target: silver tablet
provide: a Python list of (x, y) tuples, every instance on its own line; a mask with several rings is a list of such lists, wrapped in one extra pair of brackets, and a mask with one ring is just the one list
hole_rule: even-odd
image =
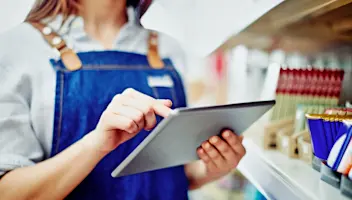
[(263, 101), (256, 102), (207, 107), (189, 108), (175, 109), (173, 113), (167, 118), (161, 121), (157, 126), (137, 147), (126, 159), (122, 161), (112, 173), (112, 177), (117, 177), (176, 166), (188, 163), (199, 159), (197, 155), (196, 150), (201, 144), (212, 136), (217, 135), (223, 128), (229, 128), (238, 134), (242, 133), (271, 108), (275, 103), (275, 101)]

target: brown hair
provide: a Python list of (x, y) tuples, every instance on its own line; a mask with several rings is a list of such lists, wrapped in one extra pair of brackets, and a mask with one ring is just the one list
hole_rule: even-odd
[(79, 0), (37, 0), (36, 3), (31, 11), (27, 17), (26, 21), (35, 22), (41, 21), (42, 19), (49, 18), (55, 18), (57, 15), (62, 14), (65, 22), (68, 17), (70, 16), (68, 15), (77, 14), (80, 8)]
[[(26, 19), (26, 21), (33, 22), (37, 22), (43, 20), (41, 19), (50, 18), (54, 19), (57, 15), (62, 14), (63, 16), (63, 23), (65, 22), (70, 15), (74, 15), (79, 13), (80, 8), (80, 4), (79, 0), (37, 0), (36, 3)], [(139, 0), (127, 0), (127, 6), (137, 7)]]

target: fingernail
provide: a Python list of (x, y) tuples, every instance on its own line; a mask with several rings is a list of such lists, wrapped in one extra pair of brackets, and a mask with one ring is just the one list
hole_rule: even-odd
[(171, 106), (172, 105), (172, 101), (168, 99), (158, 99), (157, 103), (158, 102), (162, 104), (167, 106)]
[(223, 136), (228, 138), (230, 136), (230, 132), (229, 131), (225, 131), (223, 134)]
[(201, 148), (197, 150), (199, 151), (198, 152), (201, 154), (205, 153), (203, 152), (205, 151)]
[(215, 143), (218, 141), (218, 138), (215, 136), (211, 138), (210, 141), (210, 142)]
[(205, 144), (205, 148), (208, 149), (210, 148), (210, 144), (208, 142)]

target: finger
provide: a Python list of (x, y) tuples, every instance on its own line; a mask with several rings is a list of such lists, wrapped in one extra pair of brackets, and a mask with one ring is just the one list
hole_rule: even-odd
[(227, 165), (224, 159), (218, 150), (208, 142), (206, 142), (202, 144), (202, 147), (212, 160), (218, 168), (222, 168)]
[(171, 107), (172, 105), (172, 101), (167, 99), (159, 99), (156, 101), (168, 107)]
[(228, 143), (221, 139), (217, 136), (214, 136), (209, 139), (210, 143), (217, 149), (228, 164), (235, 164), (236, 160), (238, 156), (236, 154), (232, 149), (230, 145)]
[(133, 89), (134, 88), (126, 88), (128, 89), (124, 90), (122, 94), (125, 95), (138, 99), (144, 100), (147, 101), (154, 101), (157, 100), (152, 97), (142, 93), (138, 91)]
[(242, 143), (244, 138), (244, 136), (242, 135), (239, 136), (240, 140), (240, 143)]
[(143, 113), (145, 122), (144, 123), (145, 129), (147, 130), (151, 130), (156, 124), (157, 123), (156, 118), (154, 111), (150, 102), (146, 101), (139, 100), (129, 96), (119, 95), (121, 94), (114, 96), (113, 102), (109, 105), (108, 109), (111, 109), (115, 111), (117, 110), (119, 105), (122, 105), (135, 108), (141, 112)]
[(208, 170), (213, 171), (215, 171), (217, 168), (215, 164), (209, 156), (202, 147), (198, 148), (197, 153), (199, 157), (205, 164)]
[(124, 103), (124, 105), (130, 106), (135, 108), (142, 112), (144, 117), (145, 123), (144, 122), (145, 126), (144, 128), (147, 130), (151, 130), (155, 126), (157, 122), (156, 117), (154, 111), (152, 107), (148, 102), (144, 102), (142, 103), (139, 101), (135, 99), (132, 99)]
[(168, 117), (172, 110), (171, 111), (170, 107), (166, 106), (162, 103), (160, 103), (155, 99), (149, 96), (135, 90), (131, 88), (127, 88), (123, 93), (123, 95), (126, 95), (144, 101), (150, 102), (154, 109), (155, 113), (165, 118)]
[(155, 104), (154, 103), (153, 108), (156, 114), (164, 118), (167, 118), (171, 113), (172, 111), (173, 110), (168, 107), (162, 104)]
[(160, 103), (166, 106), (170, 107), (172, 106), (172, 102), (168, 99), (156, 99), (152, 97), (135, 90), (131, 88), (127, 88), (123, 93), (124, 94), (131, 97), (139, 99), (142, 99), (148, 101)]
[(121, 115), (130, 119), (131, 119), (137, 124), (138, 128), (139, 131), (143, 129), (145, 125), (145, 118), (144, 113), (136, 108), (129, 106), (121, 105), (117, 105), (115, 109), (114, 113), (118, 115)]
[(246, 151), (244, 147), (241, 142), (240, 138), (232, 132), (227, 130), (228, 131), (224, 131), (222, 135), (223, 137), (226, 141), (236, 153), (237, 154), (239, 154), (242, 158), (245, 155)]
[(133, 120), (126, 117), (125, 116), (117, 115), (111, 112), (104, 112), (102, 115), (102, 120), (104, 123), (104, 127), (106, 131), (118, 129), (118, 130), (122, 130), (127, 132), (131, 134), (135, 134), (138, 133), (138, 126)]

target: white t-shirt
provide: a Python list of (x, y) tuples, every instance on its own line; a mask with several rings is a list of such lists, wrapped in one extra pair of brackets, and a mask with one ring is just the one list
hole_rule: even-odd
[[(54, 103), (56, 80), (56, 74), (48, 59), (59, 58), (57, 54), (46, 42), (38, 31), (28, 24), (24, 23), (0, 36), (0, 176), (9, 171), (19, 167), (32, 165), (45, 159), (50, 155), (52, 142), (54, 113)], [(114, 43), (114, 50), (143, 54), (147, 54), (147, 39), (150, 32), (135, 24), (130, 11), (129, 16), (130, 21), (125, 24), (118, 34)], [(104, 49), (99, 43), (88, 37), (84, 30), (83, 18), (79, 17), (71, 17), (58, 32), (72, 49), (77, 52), (90, 51), (99, 51)], [(171, 59), (178, 70), (182, 75), (185, 70), (184, 65), (184, 55), (182, 51), (172, 39), (164, 35), (159, 35), (159, 50), (161, 57)], [(60, 16), (48, 24), (55, 30), (59, 29), (63, 18)]]

